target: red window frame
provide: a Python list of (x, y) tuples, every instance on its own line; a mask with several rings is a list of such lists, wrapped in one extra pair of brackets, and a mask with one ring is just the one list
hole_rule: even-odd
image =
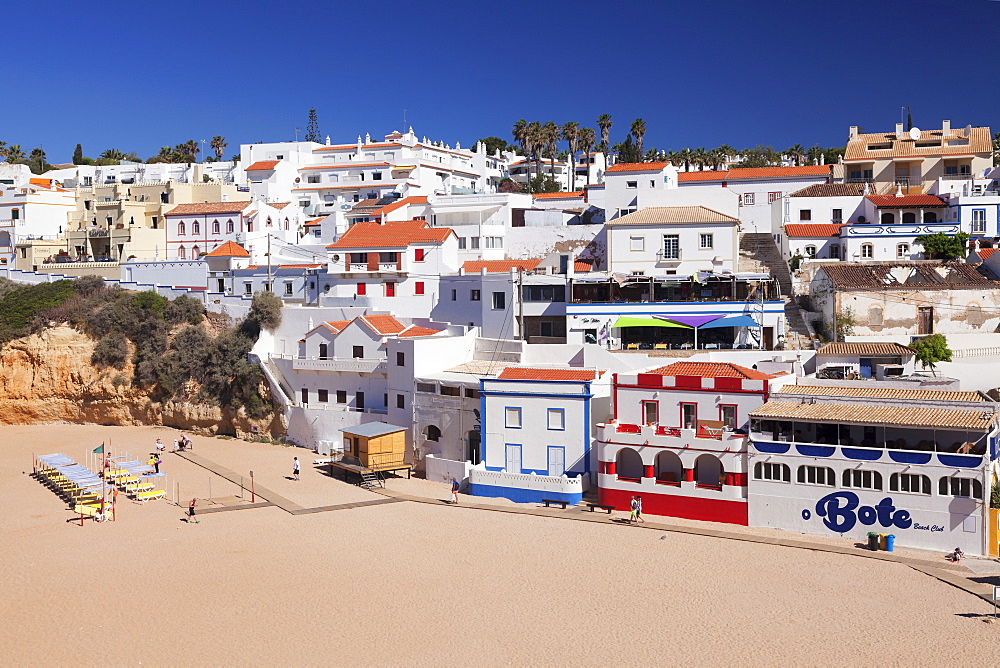
[(654, 400), (641, 400), (641, 416), (642, 424), (646, 424), (651, 421), (647, 420), (647, 404), (653, 404), (655, 415), (652, 421), (655, 425), (659, 423), (659, 402)]
[(414, 254), (414, 262), (423, 262), (425, 259), (425, 249), (421, 248), (416, 248)]
[[(698, 406), (697, 402), (681, 402), (678, 404), (679, 410), (679, 425), (683, 428), (697, 429), (698, 421)], [(693, 425), (690, 427), (686, 426), (684, 420), (684, 407), (689, 405), (694, 407), (694, 414)]]
[(779, 192), (768, 192), (768, 203), (770, 204), (777, 200), (781, 199), (782, 194), (779, 190)]
[(396, 283), (393, 281), (389, 281), (384, 284), (385, 296), (388, 297), (395, 297), (396, 293)]
[(356, 294), (359, 296), (363, 296), (367, 294), (367, 284), (362, 282), (357, 284)]
[(414, 295), (425, 295), (425, 282), (416, 282), (414, 288)]

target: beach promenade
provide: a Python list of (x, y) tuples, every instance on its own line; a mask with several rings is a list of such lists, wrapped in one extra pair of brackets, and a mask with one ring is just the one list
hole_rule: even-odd
[[(390, 664), (427, 665), (456, 660), (482, 664), (677, 663), (693, 664), (855, 661), (922, 664), (942, 655), (992, 661), (1000, 627), (980, 621), (993, 607), (969, 592), (991, 580), (922, 552), (870, 553), (848, 542), (651, 517), (642, 528), (621, 524), (621, 515), (540, 508), (463, 496), (458, 507), (446, 506), (446, 486), (421, 480), (393, 480), (378, 494), (344, 484), (311, 465), (313, 455), (300, 449), (197, 437), (193, 453), (163, 457), (170, 485), (179, 485), (183, 503), (197, 495), (202, 523), (188, 526), (182, 508), (166, 502), (120, 503), (116, 523), (75, 525), (62, 502), (30, 476), (31, 453), (62, 452), (78, 457), (107, 439), (133, 453), (147, 452), (157, 435), (169, 444), (175, 432), (160, 428), (55, 427), (0, 427), (6, 456), (0, 461), (0, 490), (7, 503), (0, 528), (5, 563), (10, 565), (0, 643), (12, 663), (83, 663), (111, 663)], [(254, 470), (258, 506), (249, 509), (248, 471)], [(290, 479), (292, 456), (304, 462), (301, 482)]]

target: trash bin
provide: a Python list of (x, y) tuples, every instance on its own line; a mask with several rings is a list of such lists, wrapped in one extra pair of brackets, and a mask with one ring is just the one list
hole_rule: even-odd
[(885, 549), (890, 552), (894, 551), (894, 546), (895, 536), (890, 534), (891, 535), (886, 535), (885, 539), (886, 541), (886, 545)]
[(886, 543), (887, 535), (888, 534), (878, 534), (879, 536), (879, 545), (880, 549), (885, 550), (887, 549)]
[(872, 532), (868, 532), (868, 548), (873, 551), (877, 551), (879, 548), (879, 534)]

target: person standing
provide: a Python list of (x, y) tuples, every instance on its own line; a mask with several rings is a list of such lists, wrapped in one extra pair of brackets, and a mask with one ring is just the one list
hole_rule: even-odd
[(157, 437), (155, 444), (155, 451), (160, 452), (164, 451), (165, 447), (161, 439)]
[(638, 522), (644, 523), (644, 519), (642, 517), (642, 501), (640, 496), (636, 495), (635, 498), (635, 516)]
[(638, 497), (632, 496), (630, 504), (630, 511), (629, 524), (637, 520), (639, 506)]
[(156, 473), (159, 473), (159, 466), (162, 462), (158, 454), (157, 456), (156, 454), (154, 464), (154, 468)]
[(300, 465), (299, 461), (297, 457), (295, 457), (293, 463), (293, 474), (294, 480), (299, 481), (300, 479)]
[(451, 489), (451, 500), (450, 502), (457, 505), (458, 503), (458, 493), (460, 488), (460, 484), (457, 480), (457, 478), (453, 478)]
[(192, 498), (189, 504), (188, 513), (189, 511), (188, 523), (199, 523), (199, 521), (195, 519), (196, 511), (195, 513), (196, 502), (196, 498)]

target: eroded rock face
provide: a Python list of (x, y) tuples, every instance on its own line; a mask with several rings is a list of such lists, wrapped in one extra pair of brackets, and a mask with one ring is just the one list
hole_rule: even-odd
[(277, 412), (261, 420), (250, 420), (242, 410), (234, 411), (213, 405), (188, 402), (155, 402), (142, 390), (130, 386), (131, 369), (100, 369), (91, 365), (90, 360), (95, 344), (90, 338), (68, 326), (60, 325), (31, 336), (9, 342), (0, 353), (0, 424), (28, 424), (62, 422), (125, 425), (161, 425), (213, 434), (229, 434), (241, 437), (253, 434), (255, 425), (260, 434), (277, 438), (284, 435), (284, 426)]

